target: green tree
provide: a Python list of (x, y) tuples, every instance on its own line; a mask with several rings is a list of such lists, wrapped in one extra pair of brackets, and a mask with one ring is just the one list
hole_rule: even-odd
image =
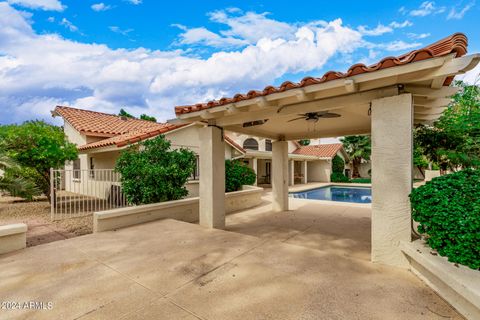
[(119, 114), (117, 115), (124, 117), (131, 118), (135, 118), (134, 116), (130, 114), (122, 108), (121, 107)]
[(414, 136), (416, 145), (420, 148), (429, 161), (438, 165), (442, 171), (449, 169), (455, 171), (461, 168), (480, 168), (480, 87), (476, 85), (468, 85), (460, 81), (456, 81), (454, 85), (462, 89), (452, 96), (452, 102), (437, 121), (431, 126), (421, 126), (416, 128)]
[(121, 174), (122, 189), (126, 196), (128, 202), (134, 204), (147, 204), (180, 199), (186, 196), (188, 192), (185, 185), (194, 170), (196, 159), (195, 155), (192, 151), (185, 149), (178, 149), (172, 150), (170, 141), (166, 140), (163, 135), (156, 136), (156, 138), (142, 142), (139, 146), (135, 145), (122, 152), (116, 163), (115, 170)]
[(352, 166), (352, 178), (356, 178), (360, 177), (359, 171), (359, 167), (363, 158), (365, 160), (370, 160), (371, 150), (371, 141), (370, 136), (347, 136), (341, 139), (340, 139), (343, 145), (351, 160)]
[(303, 146), (307, 146), (310, 145), (310, 141), (311, 143), (310, 139), (301, 139), (303, 140), (298, 140), (298, 143)]
[(256, 177), (255, 173), (252, 169), (241, 162), (237, 160), (225, 160), (225, 191), (230, 192), (239, 190), (243, 185), (252, 185), (256, 182)]
[(148, 121), (157, 122), (157, 119), (155, 117), (146, 115), (147, 114), (141, 114), (140, 117), (140, 119)]
[(20, 125), (8, 125), (0, 127), (0, 147), (6, 152), (7, 156), (14, 160), (22, 168), (16, 173), (22, 175), (25, 180), (33, 181), (43, 194), (50, 198), (50, 168), (58, 169), (64, 166), (66, 161), (70, 161), (75, 160), (78, 156), (76, 145), (67, 141), (66, 137), (61, 127), (48, 124), (43, 121), (28, 121)]
[(18, 196), (24, 198), (28, 200), (32, 200), (34, 195), (40, 194), (40, 190), (37, 188), (33, 182), (23, 177), (20, 173), (20, 167), (14, 160), (7, 156), (6, 151), (0, 148), (0, 191), (6, 191), (13, 196)]

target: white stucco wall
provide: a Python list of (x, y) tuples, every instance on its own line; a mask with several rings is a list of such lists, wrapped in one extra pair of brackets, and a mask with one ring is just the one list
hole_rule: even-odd
[(331, 168), (331, 162), (324, 160), (320, 160), (316, 161), (309, 161), (307, 165), (307, 171), (308, 181), (311, 182), (330, 182)]

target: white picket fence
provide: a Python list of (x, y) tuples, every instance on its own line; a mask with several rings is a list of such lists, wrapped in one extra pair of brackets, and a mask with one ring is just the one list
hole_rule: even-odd
[(88, 215), (94, 212), (129, 206), (121, 188), (120, 175), (112, 169), (101, 169), (83, 170), (65, 169), (57, 170), (51, 169), (51, 220), (57, 220)]

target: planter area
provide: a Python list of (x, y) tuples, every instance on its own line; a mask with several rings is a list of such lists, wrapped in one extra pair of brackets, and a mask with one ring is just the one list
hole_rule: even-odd
[[(174, 219), (191, 223), (199, 221), (199, 197), (193, 197), (179, 200), (117, 209), (99, 212), (95, 212), (93, 217), (94, 221), (94, 232), (99, 232), (117, 229), (147, 222), (163, 219)], [(260, 204), (263, 188), (251, 186), (243, 186), (242, 190), (225, 194), (225, 210), (227, 214), (254, 207)]]
[(464, 266), (454, 264), (448, 261), (447, 258), (432, 254), (433, 250), (422, 241), (418, 240), (410, 243), (402, 242), (401, 247), (402, 250), (409, 260), (411, 270), (424, 281), (443, 298), (451, 304), (459, 312), (468, 319), (480, 319), (480, 272)]

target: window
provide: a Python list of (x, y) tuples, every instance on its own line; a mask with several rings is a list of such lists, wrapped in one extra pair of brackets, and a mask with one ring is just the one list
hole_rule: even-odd
[(272, 151), (272, 141), (268, 139), (266, 139), (265, 144), (265, 150), (268, 151)]
[(196, 160), (194, 169), (190, 178), (192, 180), (198, 180), (199, 178), (199, 167), (200, 169), (199, 157), (200, 156), (196, 155)]
[(92, 157), (90, 157), (90, 176), (91, 178), (95, 178), (95, 173), (94, 168), (95, 170), (94, 162), (94, 158)]
[(254, 150), (258, 150), (259, 148), (257, 140), (256, 140), (252, 138), (249, 138), (244, 141), (243, 146), (244, 149)]
[(80, 159), (77, 159), (73, 161), (73, 179), (81, 180), (80, 179), (81, 175), (80, 166)]

